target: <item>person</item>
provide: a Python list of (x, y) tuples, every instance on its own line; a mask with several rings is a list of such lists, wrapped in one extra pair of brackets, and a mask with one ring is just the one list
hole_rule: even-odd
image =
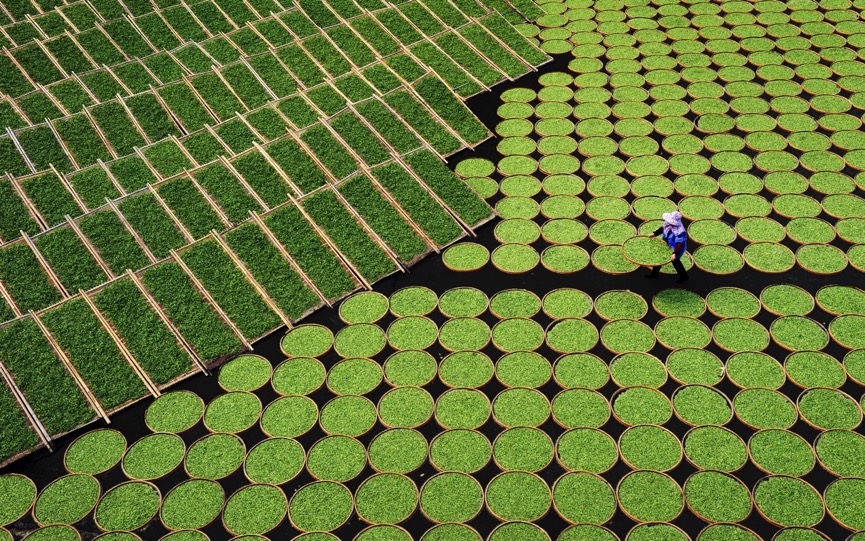
[[(681, 213), (677, 211), (662, 214), (663, 225), (648, 236), (653, 237), (660, 233), (672, 250), (671, 262), (678, 274), (678, 280), (675, 282), (680, 284), (688, 281), (688, 276), (681, 259), (682, 255), (687, 251), (687, 234), (686, 229), (682, 222), (682, 217)], [(658, 277), (661, 266), (655, 266), (650, 273), (646, 275), (646, 278), (654, 279)]]

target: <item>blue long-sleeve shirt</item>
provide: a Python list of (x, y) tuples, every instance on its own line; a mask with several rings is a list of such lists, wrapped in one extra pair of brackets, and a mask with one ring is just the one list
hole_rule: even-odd
[[(668, 233), (663, 233), (663, 226), (654, 232), (655, 235), (662, 233), (661, 238), (667, 242), (678, 260), (687, 250), (687, 234), (685, 230), (681, 234), (677, 235), (672, 232)], [(677, 251), (677, 245), (679, 249)]]

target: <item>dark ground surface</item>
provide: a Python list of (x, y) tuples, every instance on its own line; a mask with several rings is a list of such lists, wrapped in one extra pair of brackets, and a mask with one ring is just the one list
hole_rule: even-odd
[[(534, 291), (539, 297), (556, 288), (569, 287), (582, 290), (594, 297), (607, 290), (627, 289), (642, 295), (650, 304), (653, 294), (674, 284), (675, 276), (663, 275), (657, 280), (644, 280), (644, 268), (626, 275), (607, 275), (590, 266), (574, 275), (560, 275), (539, 267), (521, 276), (502, 273), (489, 264), (478, 272), (456, 273), (448, 270), (434, 253), (405, 273), (394, 275), (375, 285), (375, 290), (387, 295), (408, 285), (425, 285), (440, 295), (452, 287), (471, 286), (483, 290), (489, 297), (504, 289), (519, 288)], [(850, 268), (837, 275), (827, 277), (815, 276), (797, 268), (781, 275), (760, 274), (747, 267), (730, 276), (707, 275), (693, 268), (688, 288), (704, 297), (714, 288), (732, 286), (747, 289), (758, 296), (763, 287), (780, 282), (798, 285), (814, 295), (820, 287), (830, 284), (863, 285), (862, 274)], [(40, 489), (65, 472), (62, 462), (64, 451), (75, 437), (95, 427), (91, 426), (60, 439), (53, 455), (41, 450), (5, 469), (30, 476)], [(469, 105), (491, 130), (498, 121), (496, 114), (501, 92), (513, 87), (539, 88), (537, 80), (540, 73), (567, 70), (567, 57), (560, 55), (555, 61), (514, 83), (505, 83), (469, 101)], [(143, 421), (145, 409), (152, 401), (146, 400), (112, 417), (110, 426), (122, 432), (130, 444), (149, 432)], [(222, 392), (214, 377), (194, 376), (174, 388), (192, 390), (208, 402)], [(284, 359), (278, 343), (284, 333), (281, 329), (257, 343), (254, 352), (268, 358), (275, 365)], [(473, 150), (461, 153), (448, 160), (451, 167), (467, 157), (483, 157), (496, 162), (499, 158), (495, 149), (499, 139), (494, 137)], [(769, 541), (779, 529), (763, 519), (755, 509), (742, 524)], [(674, 523), (695, 539), (706, 524), (686, 509)], [(335, 309), (322, 309), (303, 322), (324, 324), (335, 331), (343, 326)], [(568, 524), (552, 510), (538, 523), (554, 540)], [(403, 526), (416, 540), (433, 525), (418, 511)], [(623, 539), (636, 523), (619, 511), (606, 526)], [(804, 479), (822, 493), (834, 478), (817, 465)], [(484, 508), (470, 524), (485, 538), (498, 523)], [(835, 541), (850, 535), (827, 515), (816, 528)], [(751, 488), (765, 475), (750, 462), (735, 475)], [(351, 539), (367, 525), (355, 516), (336, 533), (342, 539)], [(499, 244), (492, 235), (497, 219), (479, 230), (477, 241), (492, 250)], [(164, 494), (186, 477), (181, 468), (155, 483)], [(248, 482), (240, 469), (222, 482), (227, 496)], [(630, 469), (620, 459), (613, 469), (601, 476), (614, 487)], [(273, 540), (288, 540), (299, 534), (287, 521), (266, 536)], [(104, 490), (126, 480), (119, 467), (99, 476)], [(696, 469), (685, 461), (669, 473), (681, 486)], [(139, 533), (144, 540), (157, 539), (167, 532), (157, 519)], [(283, 487), (289, 499), (294, 491), (314, 479), (305, 471)], [(555, 462), (539, 473), (550, 486), (566, 471)], [(819, 432), (800, 420), (790, 429), (812, 443)], [(240, 435), (248, 448), (266, 437), (257, 425)], [(437, 472), (429, 463), (409, 475), (419, 486)], [(218, 521), (203, 530), (214, 541), (231, 538)], [(735, 418), (725, 426), (740, 435), (746, 443), (753, 431)], [(689, 427), (674, 416), (665, 426), (682, 440)], [(484, 485), (500, 471), (492, 462), (474, 476)], [(86, 541), (99, 533), (90, 517), (77, 526)], [(188, 445), (208, 433), (201, 423), (182, 436)], [(626, 428), (612, 417), (602, 429), (616, 439)], [(307, 449), (324, 434), (318, 426), (298, 440)], [(564, 430), (551, 419), (540, 427), (555, 441)], [(269, 385), (255, 392), (265, 405), (278, 397)], [(731, 399), (738, 389), (725, 379), (715, 387)], [(492, 441), (501, 429), (492, 419), (481, 430)], [(430, 441), (441, 429), (432, 421), (419, 429)], [(827, 326), (832, 316), (817, 308), (808, 316)], [(801, 390), (788, 381), (780, 391), (795, 401)], [(504, 388), (494, 379), (482, 389), (491, 398)], [(833, 342), (823, 351), (842, 360), (845, 350)], [(773, 343), (765, 352), (782, 361), (788, 353)], [(435, 380), (425, 387), (435, 397), (446, 389), (441, 381)], [(591, 352), (608, 362), (615, 356), (599, 344)], [(364, 473), (346, 485), (353, 491), (373, 471), (368, 466)], [(863, 393), (860, 387), (850, 381), (840, 389), (856, 397)], [(550, 399), (561, 389), (552, 381), (540, 389)], [(359, 440), (366, 445), (384, 428), (379, 424)], [(321, 406), (331, 396), (325, 389), (310, 396)], [(383, 384), (367, 396), (375, 403), (387, 389)], [(321, 359), (329, 367), (340, 358), (332, 350)], [(661, 389), (668, 397), (679, 385), (670, 379)], [(618, 388), (611, 381), (600, 392), (609, 399)], [(428, 351), (440, 360), (447, 354), (437, 343)], [(755, 319), (768, 328), (772, 318), (765, 310)], [(651, 310), (643, 321), (652, 327), (660, 317)], [(559, 356), (544, 346), (537, 351), (552, 361)], [(651, 352), (663, 360), (668, 351), (658, 344)], [(707, 348), (724, 360), (729, 355), (713, 344)], [(388, 347), (374, 359), (383, 362), (393, 351)], [(483, 351), (495, 360), (499, 354), (491, 344)], [(435, 312), (430, 317), (440, 326), (446, 318)], [(491, 327), (497, 320), (488, 312), (482, 317)], [(603, 321), (594, 313), (587, 318), (599, 327)], [(711, 327), (715, 318), (708, 313), (701, 319)], [(542, 314), (534, 318), (543, 325), (551, 321)], [(394, 318), (389, 315), (378, 324), (385, 328)], [(741, 251), (745, 244), (739, 239), (733, 246)], [(586, 239), (584, 247), (591, 252), (593, 245)], [(538, 251), (543, 250), (543, 241), (539, 241)]]

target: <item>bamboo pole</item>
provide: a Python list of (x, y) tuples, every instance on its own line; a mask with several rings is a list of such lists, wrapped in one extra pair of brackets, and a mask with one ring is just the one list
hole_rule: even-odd
[(59, 279), (52, 267), (50, 266), (33, 241), (24, 231), (21, 231), (22, 238), (31, 250), (52, 284), (61, 294), (64, 299), (71, 297), (68, 291)]
[(135, 229), (134, 229), (120, 210), (111, 199), (106, 197), (106, 203), (118, 218), (126, 230), (131, 234), (138, 245), (145, 254), (151, 263), (156, 263), (157, 259)]
[(81, 243), (82, 243), (88, 252), (94, 259), (109, 279), (114, 279), (115, 275), (114, 274), (99, 252), (84, 234), (78, 226), (74, 219), (68, 215), (63, 216), (65, 217), (67, 223)]
[(16, 149), (22, 157), (28, 167), (32, 173), (38, 173), (34, 165), (24, 150), (23, 147), (16, 137), (12, 129), (7, 126), (6, 131)]
[(10, 391), (25, 414), (25, 415), (32, 424), (37, 435), (42, 442), (50, 451), (54, 450), (51, 437), (47, 430), (38, 418), (34, 410), (27, 400), (25, 395), (16, 384), (14, 378), (3, 363), (4, 362), (0, 361), (0, 376), (6, 383)]
[(195, 239), (178, 218), (171, 208), (167, 204), (153, 187), (152, 185), (148, 185), (147, 190), (153, 195), (157, 202), (168, 215), (187, 241), (187, 242), (191, 243), (195, 241)]
[(0, 280), (0, 295), (10, 308), (16, 318), (20, 317), (23, 315), (20, 309), (17, 304), (12, 297), (8, 292)]

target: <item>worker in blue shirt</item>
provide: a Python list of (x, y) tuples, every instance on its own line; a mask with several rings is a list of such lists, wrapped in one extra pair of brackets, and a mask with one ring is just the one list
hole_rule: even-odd
[[(678, 280), (675, 282), (680, 284), (688, 281), (688, 276), (681, 259), (682, 255), (687, 251), (687, 234), (686, 229), (682, 222), (682, 217), (681, 213), (677, 211), (662, 214), (663, 225), (650, 235), (652, 237), (660, 233), (672, 250), (671, 262), (678, 274)], [(656, 265), (646, 277), (653, 279), (657, 278), (661, 267)]]

